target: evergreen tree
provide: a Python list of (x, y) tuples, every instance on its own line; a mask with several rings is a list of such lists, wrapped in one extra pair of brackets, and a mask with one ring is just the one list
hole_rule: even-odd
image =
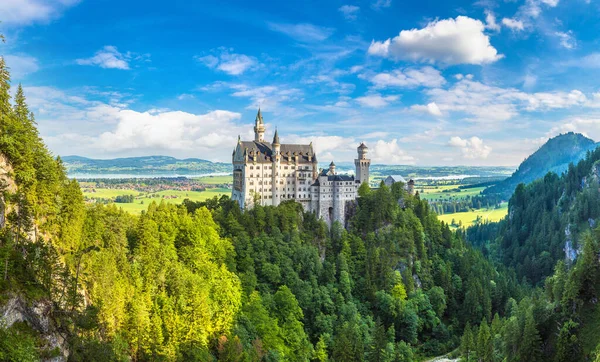
[(519, 359), (522, 361), (529, 361), (534, 362), (541, 361), (541, 339), (537, 328), (532, 309), (529, 309), (526, 313), (524, 329), (519, 348)]

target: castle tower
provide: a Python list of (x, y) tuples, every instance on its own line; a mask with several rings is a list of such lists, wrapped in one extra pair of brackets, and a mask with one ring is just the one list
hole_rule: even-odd
[(355, 161), (356, 173), (355, 179), (361, 183), (367, 182), (368, 185), (369, 179), (369, 169), (371, 160), (367, 158), (368, 148), (363, 142), (357, 149), (358, 157)]
[(329, 175), (334, 175), (336, 174), (335, 171), (336, 166), (335, 165), (333, 161), (332, 161), (329, 166), (328, 176)]
[(259, 107), (258, 112), (255, 121), (254, 131), (255, 133), (255, 141), (258, 142), (264, 142), (264, 134), (266, 130), (261, 113), (261, 111)]
[[(272, 158), (273, 165), (272, 170), (272, 180), (271, 184), (272, 188), (272, 205), (275, 206), (279, 205), (280, 201), (279, 185), (280, 181), (279, 182), (280, 160), (281, 156), (280, 147), (280, 143), (277, 129), (276, 129), (273, 140), (272, 145), (272, 151), (273, 149)], [(260, 109), (259, 112), (260, 115)]]
[(407, 184), (407, 190), (409, 195), (414, 195), (415, 191), (415, 183), (413, 179), (410, 179)]

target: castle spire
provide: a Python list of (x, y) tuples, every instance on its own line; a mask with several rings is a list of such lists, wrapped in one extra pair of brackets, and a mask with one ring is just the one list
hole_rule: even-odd
[(275, 144), (279, 145), (280, 144), (277, 128), (276, 129), (273, 140), (272, 144), (275, 145)]
[(260, 106), (259, 106), (255, 121), (258, 124), (263, 124), (263, 120), (261, 112)]
[(264, 124), (260, 108), (259, 106), (255, 121), (254, 133), (255, 131), (255, 142), (264, 142), (264, 134), (266, 130), (266, 128)]

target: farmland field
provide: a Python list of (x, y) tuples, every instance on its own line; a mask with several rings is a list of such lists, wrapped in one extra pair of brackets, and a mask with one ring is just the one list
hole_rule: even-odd
[(472, 196), (479, 195), (486, 187), (477, 187), (462, 189), (458, 189), (457, 185), (445, 185), (443, 186), (438, 186), (434, 187), (428, 186), (420, 187), (416, 186), (415, 188), (420, 194), (421, 198), (430, 201), (457, 200), (465, 199), (468, 196)]
[(182, 191), (170, 190), (148, 193), (143, 193), (133, 190), (109, 189), (95, 189), (96, 192), (90, 192), (86, 189), (83, 190), (84, 196), (88, 198), (101, 198), (110, 199), (117, 196), (128, 195), (134, 195), (135, 199), (133, 203), (114, 203), (117, 207), (121, 208), (125, 211), (134, 214), (138, 214), (147, 209), (148, 205), (153, 201), (159, 203), (162, 201), (175, 204), (181, 204), (185, 198), (195, 201), (203, 201), (207, 199), (225, 194), (229, 195), (232, 190), (224, 188), (216, 188), (203, 191)]
[(467, 227), (473, 224), (479, 215), (483, 220), (494, 221), (498, 221), (502, 219), (507, 214), (508, 208), (507, 203), (503, 203), (500, 208), (496, 209), (478, 209), (467, 212), (451, 213), (452, 214), (439, 215), (438, 218), (446, 223), (451, 224), (453, 219), (457, 225), (460, 222), (463, 227)]
[(233, 176), (231, 175), (224, 175), (220, 176), (207, 176), (196, 178), (194, 179), (204, 184), (210, 185), (223, 184), (231, 184), (233, 181)]

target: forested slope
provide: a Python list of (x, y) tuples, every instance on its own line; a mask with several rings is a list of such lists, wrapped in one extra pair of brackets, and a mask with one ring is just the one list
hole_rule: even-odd
[[(463, 339), (463, 356), (473, 349), (480, 349), (474, 353), (477, 358), (486, 352), (485, 361), (539, 361), (551, 359), (557, 361), (600, 361), (600, 334), (598, 330), (600, 314), (597, 304), (600, 291), (600, 229), (597, 225), (600, 218), (600, 149), (595, 149), (576, 165), (571, 164), (562, 176), (550, 173), (528, 185), (520, 184), (510, 200), (508, 217), (498, 223), (485, 223), (469, 228), (466, 233), (468, 239), (475, 245), (483, 249), (492, 261), (498, 261), (515, 270), (519, 278), (538, 287), (531, 294), (519, 302), (507, 305), (506, 318), (500, 318), (492, 325), (491, 332), (484, 324), (473, 332), (467, 330)], [(479, 342), (481, 338), (488, 343)]]
[(60, 159), (53, 158), (40, 139), (20, 86), (11, 105), (8, 73), (0, 57), (0, 150), (10, 165), (2, 195), (2, 207), (8, 217), (0, 229), (0, 261), (3, 267), (0, 283), (0, 306), (9, 300), (19, 300), (26, 304), (49, 306), (40, 313), (51, 321), (52, 332), (64, 338), (66, 347), (56, 348), (47, 341), (47, 331), (29, 323), (16, 323), (0, 327), (0, 360), (31, 361), (59, 356), (75, 361), (409, 361), (450, 351), (458, 346), (464, 326), (504, 314), (506, 303), (526, 293), (513, 274), (490, 263), (439, 220), (424, 200), (407, 195), (400, 185), (372, 191), (364, 184), (348, 231), (335, 224), (331, 229), (291, 201), (276, 207), (259, 207), (243, 213), (228, 197), (183, 205), (153, 204), (138, 218), (113, 207), (85, 205), (77, 181), (67, 179)]

